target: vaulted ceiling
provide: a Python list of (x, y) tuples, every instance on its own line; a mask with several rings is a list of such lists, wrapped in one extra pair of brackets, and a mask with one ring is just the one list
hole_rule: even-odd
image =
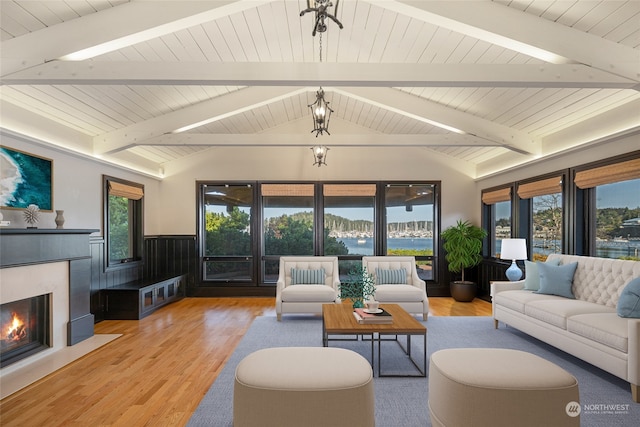
[[(1, 49), (0, 126), (70, 150), (153, 174), (170, 162), (218, 146), (310, 146), (319, 141), (332, 147), (347, 146), (422, 147), (465, 165), (471, 177), (482, 177), (494, 172), (640, 128), (640, 1), (543, 0), (445, 1), (340, 0), (337, 15), (344, 29), (329, 21), (326, 33), (312, 37), (314, 14), (299, 15), (307, 0), (190, 1), (112, 0), (77, 0), (59, 1), (3, 0), (0, 5)], [(333, 110), (329, 135), (313, 136), (309, 107), (321, 85)]]

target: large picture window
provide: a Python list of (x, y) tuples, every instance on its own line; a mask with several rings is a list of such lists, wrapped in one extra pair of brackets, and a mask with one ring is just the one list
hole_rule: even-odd
[(144, 189), (143, 185), (112, 177), (103, 176), (104, 200), (104, 224), (106, 248), (106, 260), (105, 264), (107, 268), (115, 268), (133, 262), (138, 262), (142, 260), (143, 222), (143, 205)]
[(354, 263), (360, 263), (363, 255), (411, 255), (416, 257), (420, 276), (426, 280), (434, 281), (437, 237), (439, 231), (437, 217), (439, 185), (435, 183), (396, 184), (392, 183), (238, 183), (198, 182), (198, 232), (203, 286), (273, 286), (278, 278), (280, 256), (334, 255), (339, 257), (340, 273), (346, 275)]

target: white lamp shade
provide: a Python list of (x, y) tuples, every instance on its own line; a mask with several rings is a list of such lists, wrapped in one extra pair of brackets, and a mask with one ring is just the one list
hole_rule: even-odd
[(501, 259), (518, 260), (525, 260), (528, 258), (527, 256), (526, 239), (520, 239), (503, 239), (501, 248), (500, 257)]

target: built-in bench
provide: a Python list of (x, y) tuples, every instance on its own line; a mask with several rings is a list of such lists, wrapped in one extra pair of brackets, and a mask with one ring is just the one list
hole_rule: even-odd
[(165, 305), (183, 298), (185, 294), (186, 275), (159, 279), (143, 279), (129, 282), (102, 290), (105, 303), (104, 320), (138, 320), (143, 318)]

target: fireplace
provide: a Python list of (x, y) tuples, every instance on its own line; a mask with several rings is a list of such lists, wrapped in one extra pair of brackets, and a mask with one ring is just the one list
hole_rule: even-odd
[(4, 367), (35, 354), (50, 347), (51, 343), (50, 339), (51, 317), (49, 302), (50, 294), (44, 294), (6, 303), (0, 304), (0, 367)]

